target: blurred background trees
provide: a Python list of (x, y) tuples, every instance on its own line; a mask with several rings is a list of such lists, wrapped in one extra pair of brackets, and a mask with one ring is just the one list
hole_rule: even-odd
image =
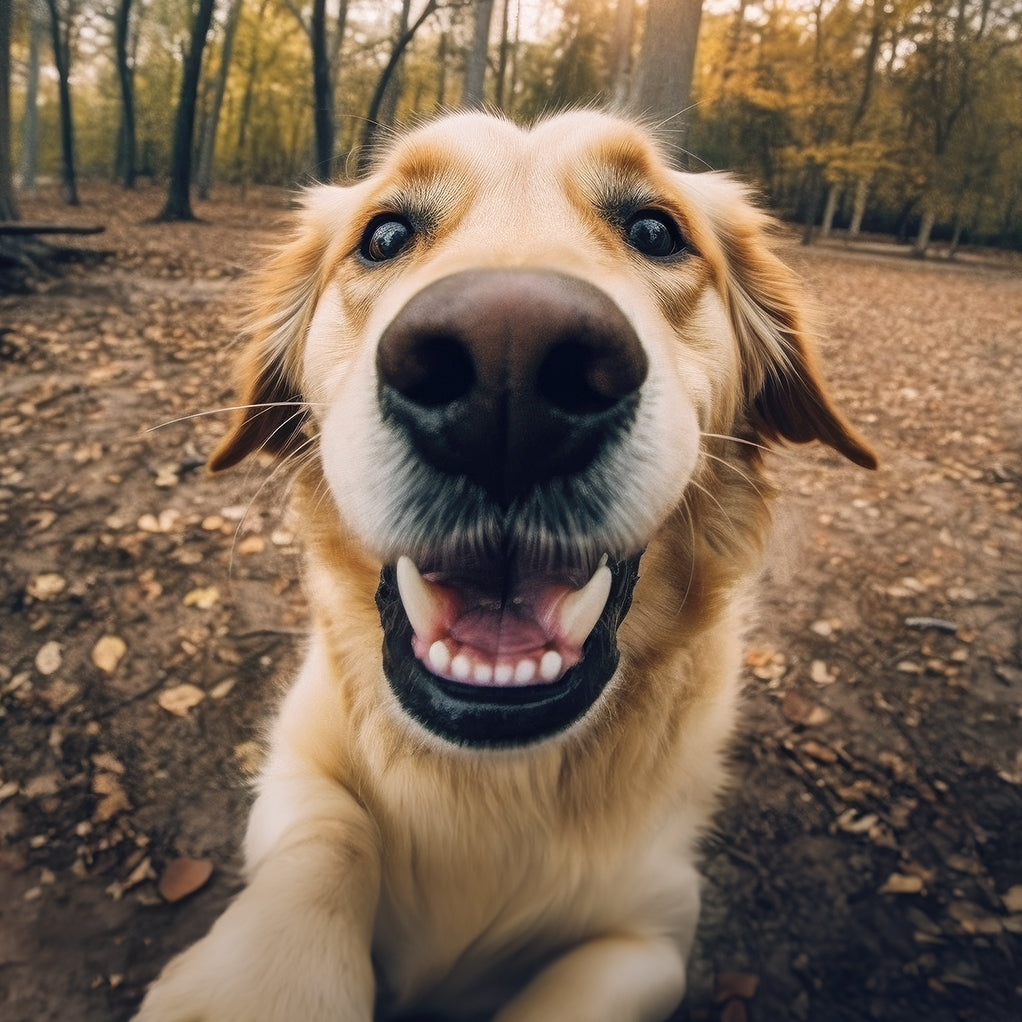
[(75, 201), (78, 183), (101, 175), (131, 187), (138, 178), (174, 186), (178, 203), (187, 198), (192, 176), (202, 196), (218, 183), (294, 185), (352, 170), (364, 162), (381, 133), (439, 109), (480, 105), (526, 119), (569, 105), (604, 103), (644, 114), (659, 128), (681, 166), (735, 170), (750, 179), (779, 213), (800, 222), (807, 241), (839, 229), (854, 236), (865, 230), (895, 233), (924, 253), (933, 238), (1022, 246), (1022, 0), (290, 0), (0, 0), (11, 19), (9, 51), (10, 116), (0, 127), (12, 174), (8, 200), (44, 181), (61, 182), (67, 201)]

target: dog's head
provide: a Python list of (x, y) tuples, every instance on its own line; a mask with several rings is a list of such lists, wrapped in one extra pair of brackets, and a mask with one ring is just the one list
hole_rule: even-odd
[(874, 467), (874, 456), (834, 409), (821, 385), (802, 326), (799, 294), (792, 276), (765, 248), (763, 219), (728, 177), (674, 173), (641, 129), (603, 114), (572, 112), (524, 129), (482, 114), (456, 114), (416, 130), (395, 145), (368, 179), (348, 187), (321, 187), (307, 193), (297, 231), (263, 274), (244, 393), (246, 409), (210, 461), (223, 469), (262, 447), (285, 456), (311, 449), (344, 526), (383, 566), (376, 598), (384, 631), (384, 672), (404, 711), (434, 734), (460, 744), (521, 745), (564, 730), (596, 704), (618, 664), (617, 629), (629, 607), (641, 553), (698, 486), (713, 501), (714, 458), (706, 443), (726, 444), (745, 468), (757, 466), (761, 444), (821, 440), (860, 465)]

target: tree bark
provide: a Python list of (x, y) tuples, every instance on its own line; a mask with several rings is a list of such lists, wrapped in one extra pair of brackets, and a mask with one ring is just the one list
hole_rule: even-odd
[(37, 0), (30, 0), (30, 26), (28, 62), (26, 75), (25, 106), (22, 128), (22, 152), (20, 172), (21, 186), (24, 191), (35, 190), (38, 167), (39, 122), (38, 105), (38, 89), (40, 73), (40, 52), (42, 40), (45, 36), (48, 14), (45, 4)]
[(315, 142), (315, 156), (314, 177), (327, 181), (331, 179), (334, 152), (335, 132), (333, 99), (327, 39), (325, 0), (313, 0), (311, 19), (311, 37), (313, 72), (313, 87)]
[(918, 233), (912, 247), (912, 256), (919, 259), (925, 258), (929, 246), (931, 234), (935, 221), (935, 216), (931, 209), (924, 207), (923, 213)]
[(70, 25), (62, 27), (56, 0), (48, 0), (52, 44), (54, 53), (54, 61), (58, 75), (58, 85), (62, 163), (62, 191), (65, 202), (73, 206), (79, 205), (76, 174), (73, 121), (69, 77), (70, 48), (69, 43)]
[(14, 192), (10, 131), (11, 120), (10, 113), (10, 87), (11, 71), (10, 44), (12, 8), (10, 3), (4, 2), (0, 4), (0, 219), (9, 220), (20, 219)]
[(136, 154), (137, 150), (133, 75), (128, 58), (128, 40), (132, 0), (119, 0), (115, 15), (115, 60), (122, 103), (121, 125), (119, 133), (116, 165), (118, 176), (125, 188), (133, 188), (136, 182), (137, 170)]
[[(401, 68), (400, 64), (395, 67), (384, 93), (377, 116), (381, 125), (391, 126), (396, 122), (398, 101), (403, 88)], [(394, 38), (399, 40), (407, 32), (409, 23), (411, 8), (411, 0), (402, 0), (402, 5), (398, 20)]]
[(820, 238), (826, 238), (830, 236), (840, 194), (840, 186), (836, 183), (831, 183), (828, 189), (826, 201), (820, 229)]
[(632, 63), (632, 51), (634, 31), (635, 0), (618, 0), (616, 10), (609, 65), (608, 93), (614, 106), (623, 107), (627, 102), (631, 87)]
[(195, 219), (190, 200), (191, 167), (198, 89), (201, 72), (203, 52), (212, 18), (214, 0), (199, 0), (189, 46), (185, 59), (177, 111), (167, 200), (162, 211), (156, 219), (160, 221), (183, 221)]
[(465, 107), (483, 107), (485, 99), (485, 75), (487, 63), (489, 36), (494, 0), (477, 0), (475, 7), (475, 18), (472, 44), (467, 56), (462, 102)]
[(242, 6), (242, 0), (233, 0), (227, 19), (220, 61), (211, 105), (201, 138), (198, 165), (196, 175), (196, 188), (199, 198), (207, 199), (211, 183), (217, 131), (232, 57), (234, 40)]
[(851, 240), (859, 237), (865, 212), (869, 186), (869, 176), (863, 175), (857, 179), (852, 215), (849, 227), (848, 235)]
[(630, 106), (637, 113), (652, 120), (659, 135), (673, 152), (675, 164), (682, 165), (685, 132), (684, 117), (689, 108), (692, 77), (701, 12), (701, 0), (649, 0), (635, 86)]

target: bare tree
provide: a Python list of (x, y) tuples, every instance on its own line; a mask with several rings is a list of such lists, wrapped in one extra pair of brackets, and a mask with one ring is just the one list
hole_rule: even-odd
[(12, 8), (10, 3), (3, 1), (0, 5), (0, 220), (18, 220), (19, 215), (14, 193), (10, 130), (11, 121), (10, 112), (10, 86), (11, 72), (10, 45)]
[(242, 0), (232, 0), (225, 27), (219, 67), (214, 87), (214, 91), (209, 112), (204, 125), (200, 143), (198, 165), (196, 173), (196, 185), (199, 198), (207, 199), (212, 176), (212, 168), (217, 132), (233, 51), (233, 45), (242, 5)]
[(494, 4), (494, 0), (476, 0), (473, 39), (467, 57), (462, 102), (467, 107), (482, 107), (485, 99), (485, 75), (487, 64), (489, 37)]
[(118, 176), (126, 188), (134, 188), (137, 171), (136, 157), (137, 151), (133, 75), (128, 54), (128, 45), (132, 0), (118, 0), (114, 21), (115, 34), (115, 61), (122, 102), (121, 124), (118, 134), (116, 167)]
[(389, 58), (378, 80), (369, 108), (359, 150), (358, 167), (360, 171), (366, 171), (371, 160), (379, 127), (379, 112), (388, 85), (406, 49), (419, 29), (438, 8), (440, 0), (428, 0), (419, 16), (395, 41)]
[(28, 62), (26, 74), (25, 105), (22, 128), (22, 150), (20, 171), (21, 187), (27, 191), (35, 188), (38, 165), (39, 137), (38, 91), (40, 72), (40, 51), (49, 20), (49, 14), (45, 3), (40, 0), (29, 0), (29, 43)]
[(58, 88), (60, 115), (60, 129), (62, 160), (62, 193), (67, 204), (75, 206), (79, 204), (75, 158), (73, 121), (69, 77), (71, 27), (74, 10), (68, 9), (63, 20), (56, 0), (47, 0), (50, 17), (50, 26), (55, 65), (58, 73)]
[(651, 119), (657, 127), (659, 135), (681, 155), (685, 131), (684, 116), (689, 107), (691, 84), (703, 0), (649, 0), (635, 86), (630, 105), (640, 115)]
[(165, 221), (195, 220), (190, 200), (191, 165), (198, 90), (203, 52), (212, 18), (214, 0), (199, 0), (188, 49), (185, 58), (176, 118), (167, 201), (156, 220)]

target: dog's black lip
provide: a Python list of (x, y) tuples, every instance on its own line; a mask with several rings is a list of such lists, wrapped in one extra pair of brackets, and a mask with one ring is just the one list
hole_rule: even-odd
[(600, 619), (583, 646), (583, 658), (557, 682), (527, 686), (489, 687), (466, 685), (437, 677), (427, 670), (412, 651), (412, 630), (398, 593), (394, 565), (383, 567), (376, 598), (384, 633), (383, 664), (388, 683), (404, 710), (429, 732), (458, 745), (499, 748), (531, 744), (566, 730), (596, 702), (618, 667), (620, 655), (616, 639), (617, 629), (629, 610), (642, 552), (608, 563), (612, 576), (611, 593)]

